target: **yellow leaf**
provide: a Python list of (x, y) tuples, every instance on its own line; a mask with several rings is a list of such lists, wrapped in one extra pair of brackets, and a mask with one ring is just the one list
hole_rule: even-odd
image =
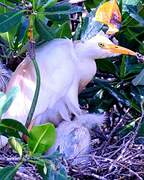
[(112, 0), (107, 2), (106, 2), (99, 7), (96, 13), (96, 21), (98, 21), (102, 23), (107, 25), (109, 29), (108, 28), (107, 34), (114, 34), (119, 31), (119, 27), (122, 19), (121, 20), (121, 15), (117, 2), (117, 0)]

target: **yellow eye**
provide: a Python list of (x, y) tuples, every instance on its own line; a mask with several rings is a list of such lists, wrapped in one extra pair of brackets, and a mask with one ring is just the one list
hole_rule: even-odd
[(98, 46), (102, 48), (104, 47), (104, 44), (102, 43), (98, 43)]

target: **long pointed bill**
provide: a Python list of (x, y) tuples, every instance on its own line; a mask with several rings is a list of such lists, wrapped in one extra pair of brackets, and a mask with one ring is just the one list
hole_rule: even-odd
[(132, 50), (125, 48), (124, 47), (113, 44), (105, 44), (103, 48), (106, 49), (115, 54), (121, 54), (128, 55), (137, 56), (137, 52), (132, 51)]

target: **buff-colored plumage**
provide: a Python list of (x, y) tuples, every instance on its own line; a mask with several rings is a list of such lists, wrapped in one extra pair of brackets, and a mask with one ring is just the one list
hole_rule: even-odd
[[(36, 50), (36, 59), (40, 70), (41, 78), (41, 83), (39, 97), (33, 117), (35, 125), (44, 123), (51, 122), (58, 126), (57, 129), (57, 136), (56, 143), (51, 151), (52, 153), (59, 145), (60, 149), (60, 152), (64, 153), (68, 158), (74, 158), (80, 151), (84, 154), (89, 151), (90, 137), (89, 129), (94, 125), (98, 124), (99, 126), (104, 120), (104, 115), (100, 116), (94, 115), (83, 115), (79, 106), (78, 99), (78, 95), (92, 79), (96, 72), (96, 66), (95, 59), (97, 59), (116, 56), (122, 53), (127, 54), (136, 55), (134, 52), (116, 45), (111, 41), (108, 38), (102, 31), (90, 39), (83, 41), (74, 42), (68, 39), (56, 39), (44, 45), (40, 48)], [(26, 119), (33, 99), (36, 85), (36, 78), (33, 64), (28, 56), (27, 56), (12, 75), (7, 87), (7, 92), (13, 87), (17, 85), (20, 89), (8, 111), (3, 116), (3, 118), (11, 118), (16, 119), (24, 124), (26, 123)], [(75, 121), (71, 122), (71, 114), (75, 115)], [(3, 137), (1, 147), (7, 143)], [(64, 130), (63, 136), (60, 135)], [(76, 161), (76, 163), (80, 161)]]
[[(79, 107), (78, 98), (78, 94), (82, 91), (95, 75), (97, 69), (96, 66), (95, 59), (99, 59), (125, 54), (137, 56), (137, 53), (116, 45), (101, 31), (97, 35), (89, 39), (87, 38), (81, 38), (85, 41), (78, 41), (74, 42), (68, 39), (56, 39), (44, 45), (40, 48), (36, 50), (36, 60), (40, 69), (41, 81), (40, 91), (35, 111), (33, 116), (34, 124), (40, 124), (48, 122), (51, 122), (57, 125), (57, 136), (55, 145), (48, 152), (52, 153), (59, 147), (60, 152), (64, 154), (67, 159), (73, 159), (73, 164), (81, 163), (84, 159), (87, 163), (89, 159), (79, 155), (84, 155), (89, 152), (91, 139), (89, 130), (95, 126), (96, 124), (101, 125), (105, 118), (104, 114), (99, 116), (95, 114), (84, 114)], [(29, 57), (27, 56), (13, 74), (7, 87), (7, 92), (13, 87), (17, 85), (20, 89), (8, 111), (3, 116), (3, 118), (11, 118), (16, 119), (24, 124), (26, 123), (26, 119), (33, 99), (36, 85), (36, 77), (34, 67)], [(100, 22), (108, 25), (110, 34), (112, 34), (118, 31), (118, 24), (121, 20), (121, 16), (117, 4), (116, 0), (105, 3), (99, 8), (95, 18)], [(69, 0), (70, 3), (76, 3), (81, 2), (84, 0)], [(1, 147), (6, 144), (7, 140), (3, 137)], [(73, 122), (71, 119), (72, 114), (75, 115)], [(105, 9), (109, 9), (108, 15)]]
[[(102, 48), (97, 45), (101, 42), (105, 42), (109, 44), (113, 44), (108, 38), (100, 33), (95, 37), (91, 39), (84, 42), (73, 42), (67, 39), (60, 39), (54, 40), (49, 43), (44, 45), (40, 48), (36, 50), (36, 59), (39, 66), (41, 77), (41, 86), (38, 101), (35, 112), (33, 117), (36, 121), (36, 124), (43, 123), (50, 121), (56, 124), (58, 124), (62, 119), (66, 120), (70, 120), (70, 114), (73, 114), (77, 116), (81, 114), (78, 101), (78, 94), (88, 83), (92, 79), (96, 72), (95, 58), (101, 58), (115, 56), (115, 54), (110, 52), (107, 50), (100, 49)], [(35, 89), (36, 82), (35, 73), (33, 65), (27, 56), (22, 63), (18, 67), (14, 73), (8, 85), (7, 90), (8, 90), (15, 86), (19, 86), (20, 90), (11, 106), (7, 112), (3, 117), (10, 117), (18, 120), (25, 124), (28, 113), (30, 108), (34, 93)]]

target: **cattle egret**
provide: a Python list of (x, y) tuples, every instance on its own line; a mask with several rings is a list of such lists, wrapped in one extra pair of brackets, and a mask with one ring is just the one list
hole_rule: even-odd
[[(79, 41), (74, 41), (67, 39), (56, 39), (42, 46), (38, 49), (36, 49), (36, 60), (40, 69), (41, 81), (40, 91), (35, 111), (33, 117), (35, 125), (50, 122), (54, 123), (57, 127), (57, 137), (55, 145), (50, 149), (48, 153), (52, 153), (59, 147), (60, 152), (64, 154), (67, 159), (74, 159), (74, 165), (84, 160), (88, 160), (85, 158), (79, 156), (84, 155), (89, 152), (91, 139), (89, 130), (93, 128), (96, 124), (101, 125), (105, 119), (105, 115), (86, 114), (81, 111), (78, 101), (78, 95), (93, 78), (97, 70), (95, 62), (95, 59), (99, 59), (117, 56), (121, 54), (130, 55), (138, 57), (141, 57), (140, 54), (134, 52), (126, 48), (117, 45), (109, 39), (107, 35), (100, 31), (97, 35), (90, 38)], [(33, 98), (36, 86), (36, 76), (34, 67), (31, 59), (27, 56), (13, 74), (8, 84), (6, 91), (8, 91), (17, 85), (20, 89), (8, 111), (4, 114), (2, 118), (10, 118), (15, 119), (25, 124), (27, 116), (29, 112)], [(96, 12), (96, 20), (104, 24), (108, 25), (109, 28), (106, 34), (115, 34), (118, 30), (121, 19), (121, 15), (116, 0), (112, 0), (101, 5)], [(2, 137), (2, 147), (8, 141)], [(74, 3), (82, 1), (70, 0), (70, 3)], [(72, 114), (75, 118), (71, 121)]]
[[(121, 54), (126, 54), (135, 56), (138, 54), (126, 48), (124, 48), (116, 45), (111, 41), (108, 38), (103, 32), (99, 32), (98, 34), (90, 39), (82, 42), (78, 41), (74, 42), (68, 39), (56, 39), (43, 46), (36, 50), (36, 59), (39, 66), (41, 77), (41, 83), (40, 92), (33, 118), (35, 119), (35, 124), (41, 124), (47, 122), (52, 122), (57, 125), (58, 125), (61, 120), (66, 120), (70, 121), (70, 115), (73, 114), (77, 116), (81, 114), (78, 101), (78, 95), (92, 79), (96, 72), (96, 68), (95, 59), (99, 59), (109, 57), (117, 56)], [(32, 63), (29, 57), (27, 56), (22, 63), (21, 63), (13, 74), (11, 79), (7, 87), (8, 92), (13, 86), (19, 86), (20, 90), (8, 111), (4, 114), (3, 118), (12, 118), (16, 119), (25, 124), (26, 120), (32, 101), (36, 85), (36, 77), (34, 68)]]

